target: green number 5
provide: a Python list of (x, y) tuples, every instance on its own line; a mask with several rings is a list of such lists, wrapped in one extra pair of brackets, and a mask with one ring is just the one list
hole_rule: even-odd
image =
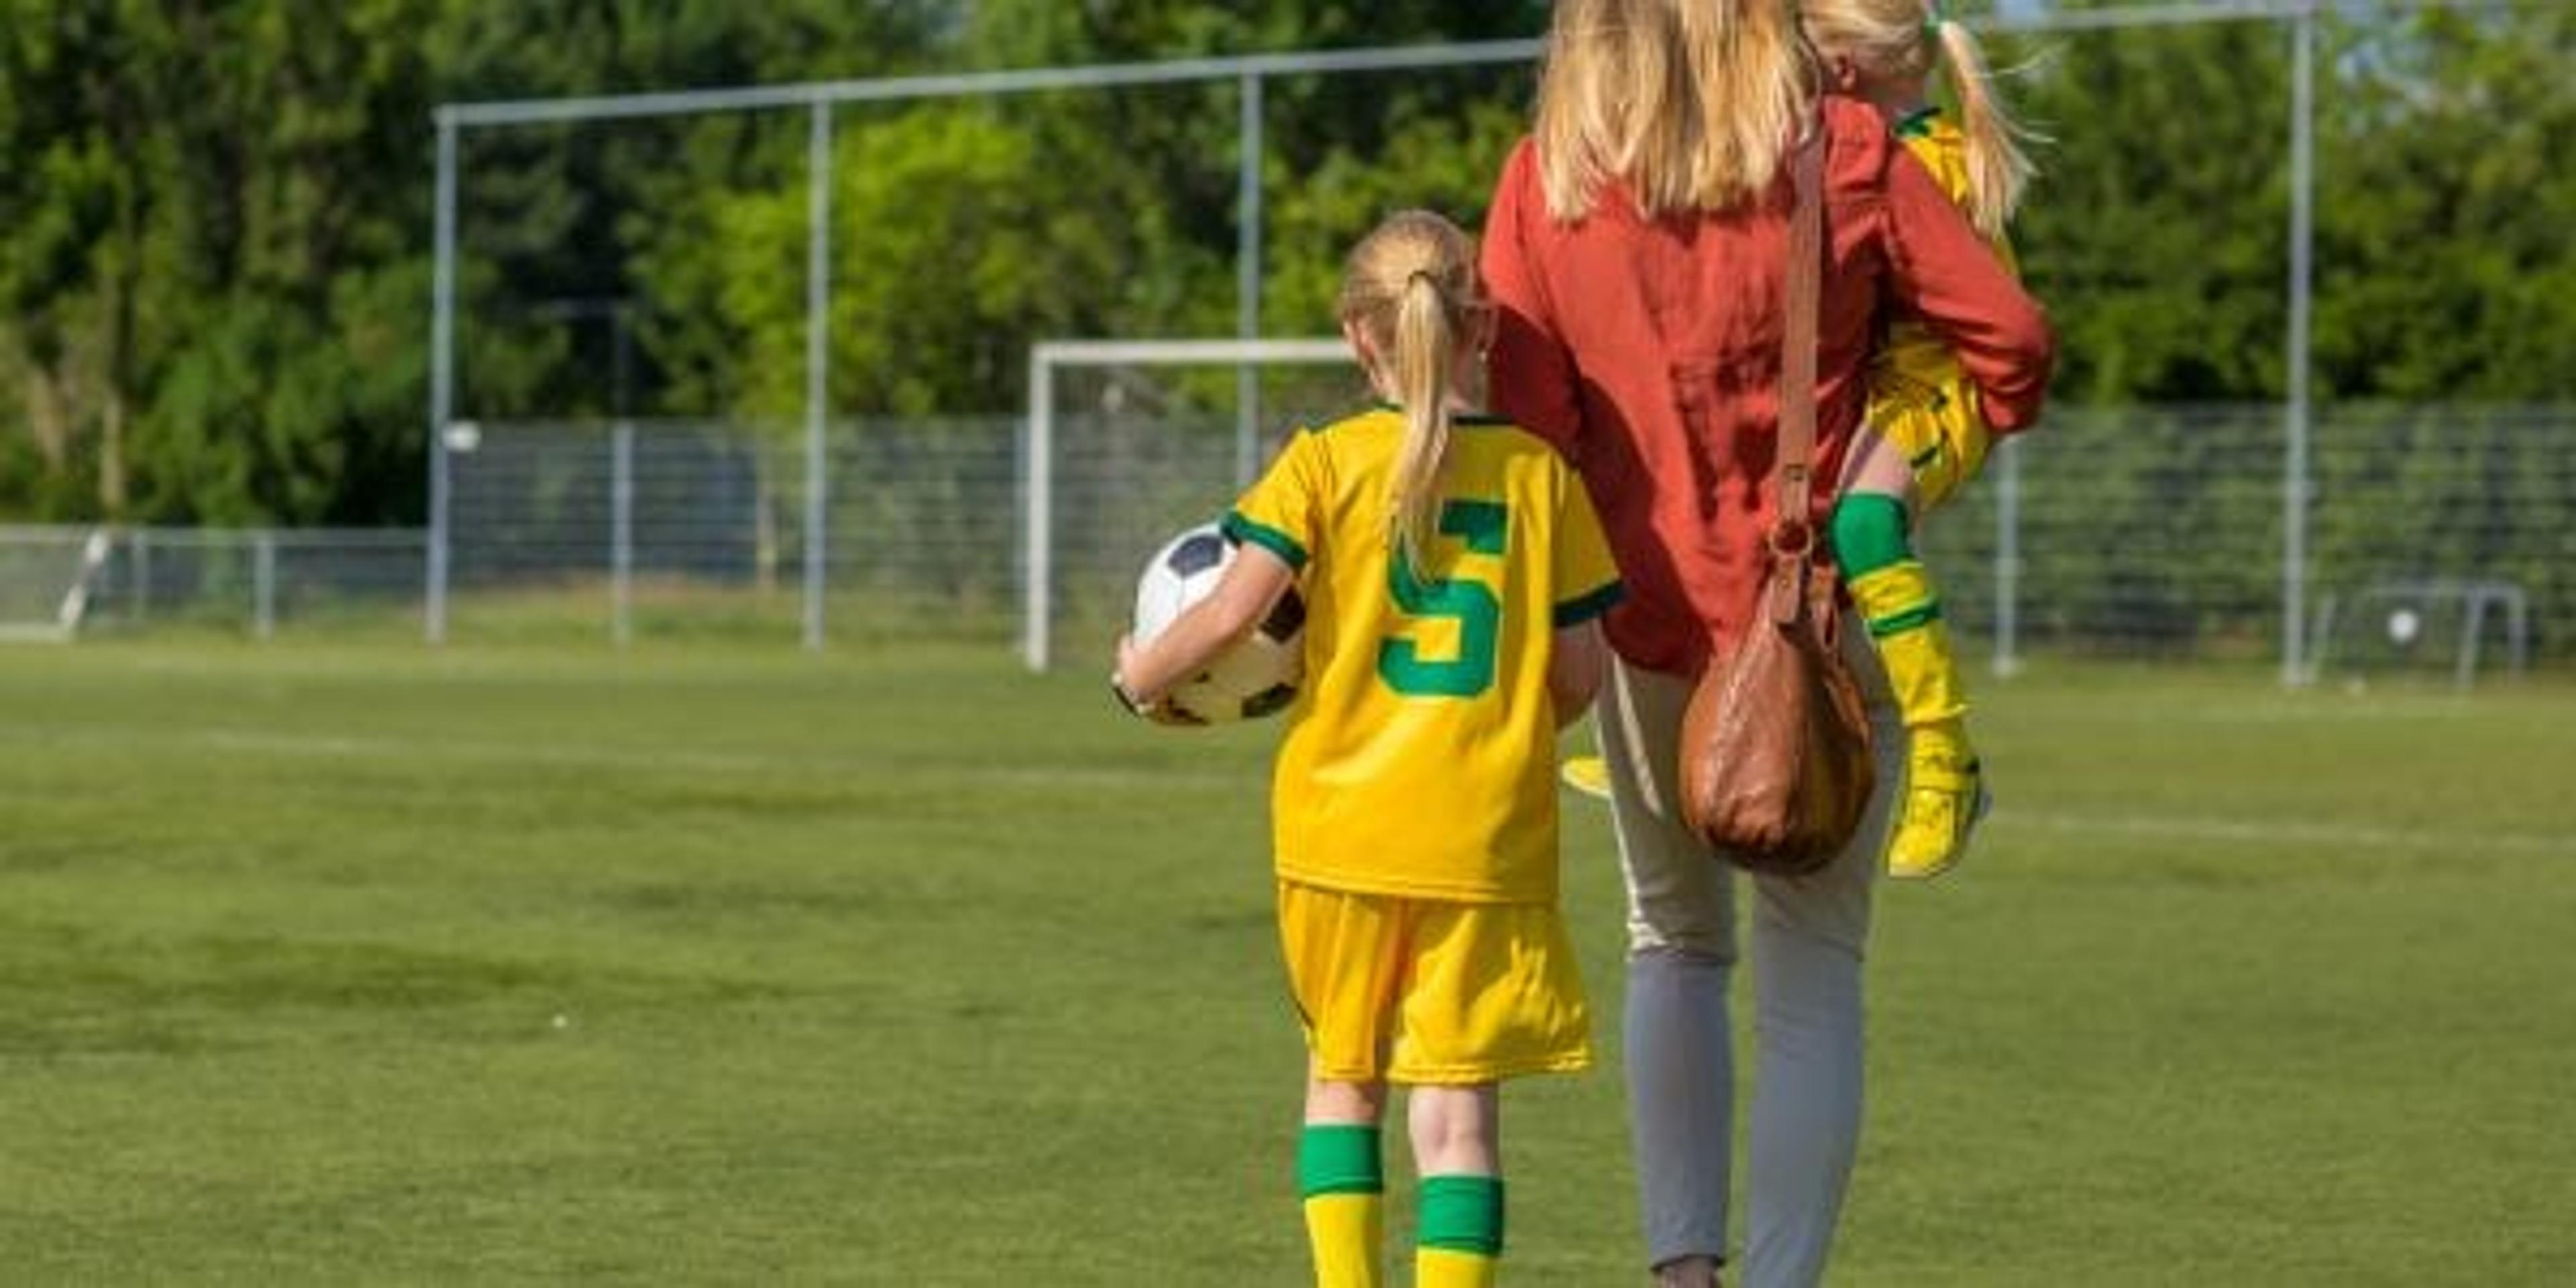
[[(1423, 581), (1397, 550), (1389, 558), (1390, 591), (1400, 611), (1411, 617), (1452, 619), (1458, 623), (1458, 656), (1447, 661), (1425, 661), (1416, 640), (1392, 637), (1382, 640), (1378, 658), (1378, 674), (1391, 689), (1408, 696), (1473, 697), (1491, 688), (1496, 675), (1502, 604), (1494, 589), (1479, 581), (1449, 578)], [(1439, 535), (1462, 539), (1469, 552), (1499, 556), (1507, 550), (1508, 509), (1493, 501), (1451, 500), (1442, 507)]]

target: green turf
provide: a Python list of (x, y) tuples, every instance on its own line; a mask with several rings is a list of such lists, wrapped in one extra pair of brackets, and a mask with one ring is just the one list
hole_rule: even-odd
[[(1094, 675), (1031, 679), (993, 653), (906, 651), (824, 658), (726, 648), (417, 649), (126, 642), (0, 654), (0, 1242), (13, 1283), (412, 1283), (1297, 1284), (1304, 1268), (1290, 1173), (1300, 1053), (1273, 959), (1262, 813), (1268, 728), (1178, 734), (1118, 719)], [(1837, 1284), (2543, 1284), (2576, 1281), (2576, 785), (2576, 689), (2539, 682), (2482, 694), (2279, 692), (2263, 680), (2085, 669), (1986, 686), (1981, 726), (2003, 804), (1971, 865), (1938, 885), (1883, 890), (1874, 966), (1871, 1113), (1833, 1279)], [(1636, 1253), (1616, 1071), (1617, 881), (1599, 808), (1569, 800), (1568, 902), (1594, 991), (1602, 1071), (1516, 1087), (1508, 1098), (1513, 1283), (1632, 1283)]]

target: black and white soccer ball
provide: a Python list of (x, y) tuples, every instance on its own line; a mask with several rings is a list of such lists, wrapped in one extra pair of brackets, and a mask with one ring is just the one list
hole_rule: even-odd
[[(1259, 626), (1250, 635), (1211, 661), (1203, 671), (1172, 688), (1167, 701), (1183, 715), (1211, 724), (1273, 715), (1293, 702), (1301, 679), (1305, 605), (1293, 583)], [(1132, 637), (1139, 645), (1162, 633), (1184, 610), (1211, 594), (1237, 551), (1214, 524), (1206, 524), (1181, 532), (1156, 552), (1143, 571), (1137, 588)]]

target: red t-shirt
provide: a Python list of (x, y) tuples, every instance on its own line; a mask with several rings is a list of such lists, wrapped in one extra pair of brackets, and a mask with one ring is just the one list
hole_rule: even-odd
[[(1785, 164), (1768, 195), (1737, 210), (1645, 220), (1619, 185), (1605, 185), (1587, 218), (1562, 225), (1548, 215), (1533, 143), (1524, 139), (1508, 160), (1491, 207), (1482, 248), (1483, 277), (1501, 315), (1490, 361), (1492, 408), (1554, 444), (1581, 470), (1621, 566), (1629, 596), (1607, 620), (1610, 643), (1631, 663), (1673, 673), (1694, 673), (1715, 641), (1734, 639), (1755, 608), (1778, 422), (1787, 226), (1795, 195)], [(2028, 426), (2040, 411), (2054, 344), (2043, 312), (1873, 109), (1854, 100), (1825, 98), (1828, 260), (1820, 284), (1817, 478), (1832, 481), (1865, 405), (1867, 361), (1895, 316), (1915, 316), (1953, 347), (1998, 435)], [(1813, 521), (1822, 524), (1834, 497), (1830, 486), (1817, 488)]]

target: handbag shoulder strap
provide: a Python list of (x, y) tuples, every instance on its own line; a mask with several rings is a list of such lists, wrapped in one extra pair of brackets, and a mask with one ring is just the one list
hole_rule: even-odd
[(1797, 149), (1792, 163), (1795, 193), (1786, 264), (1786, 305), (1780, 395), (1780, 433), (1774, 475), (1775, 526), (1792, 523), (1804, 528), (1811, 507), (1816, 426), (1816, 390), (1822, 262), (1824, 129), (1821, 121), (1811, 124), (1806, 138)]
[(1811, 124), (1792, 161), (1795, 196), (1785, 270), (1786, 302), (1780, 391), (1780, 429), (1772, 481), (1774, 513), (1769, 535), (1771, 574), (1766, 594), (1768, 614), (1777, 625), (1790, 626), (1806, 611), (1813, 549), (1818, 538), (1810, 521), (1816, 425), (1816, 381), (1819, 335), (1819, 302), (1823, 257), (1823, 171), (1825, 130), (1820, 120)]

